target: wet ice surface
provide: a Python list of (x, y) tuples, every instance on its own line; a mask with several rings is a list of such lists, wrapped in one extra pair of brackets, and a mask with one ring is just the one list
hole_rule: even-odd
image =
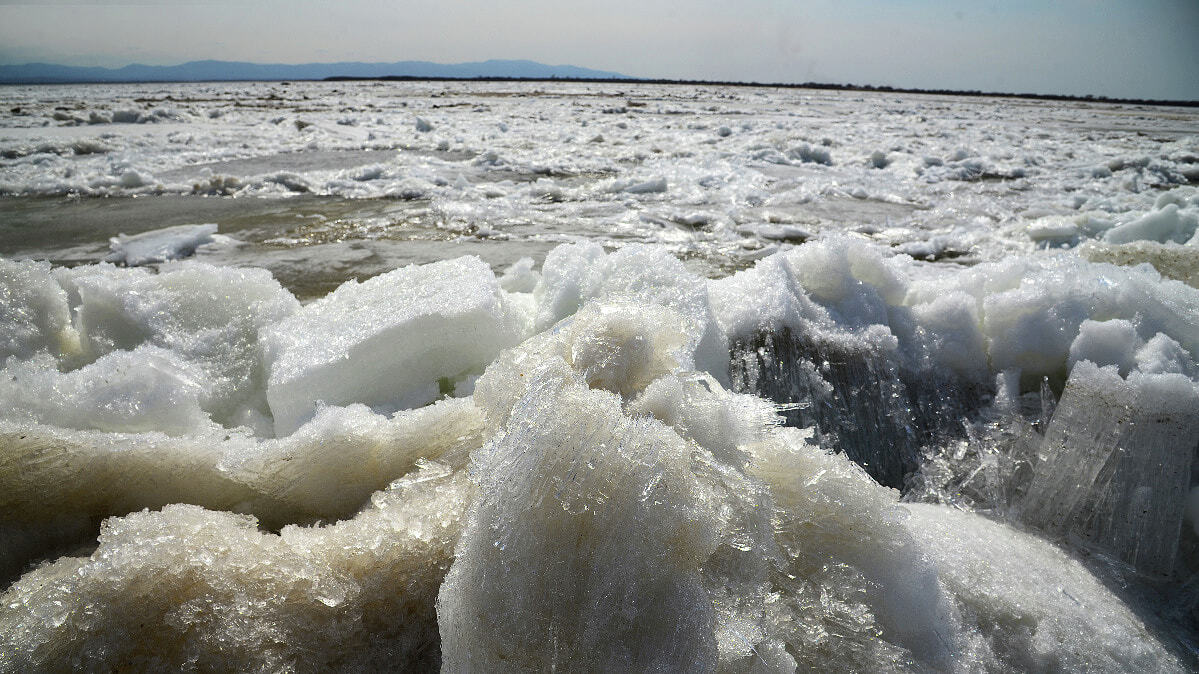
[(0, 670), (148, 668), (266, 670), (416, 668), (452, 671), (1188, 671), (1199, 667), (1199, 521), (1194, 516), (1199, 470), (1199, 115), (1190, 109), (748, 88), (511, 84), (252, 84), (4, 88), (8, 111), (0, 120), (0, 458)]

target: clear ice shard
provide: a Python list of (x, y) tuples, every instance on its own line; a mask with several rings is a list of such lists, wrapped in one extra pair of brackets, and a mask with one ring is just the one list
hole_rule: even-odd
[(884, 485), (901, 488), (907, 475), (918, 468), (920, 448), (942, 434), (956, 431), (961, 419), (969, 413), (978, 392), (947, 370), (905, 371), (895, 354), (860, 340), (836, 340), (811, 332), (785, 328), (731, 344), (732, 379), (737, 390), (755, 393), (782, 405), (787, 426), (814, 428), (821, 445), (838, 448)]
[(1126, 381), (1113, 366), (1101, 368), (1088, 361), (1080, 361), (1073, 369), (1036, 457), (1033, 479), (1022, 505), (1022, 520), (1052, 534), (1069, 537), (1128, 564), (1147, 575), (1166, 576), (1173, 568), (1199, 434), (1199, 392), (1192, 381), (1179, 373), (1145, 374), (1136, 371)]

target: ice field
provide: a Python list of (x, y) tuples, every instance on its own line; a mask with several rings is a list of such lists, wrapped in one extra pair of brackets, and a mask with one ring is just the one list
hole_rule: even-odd
[(344, 82), (3, 87), (0, 135), (0, 672), (144, 670), (269, 671), (1180, 672), (1199, 670), (1199, 109), (794, 89), (546, 83), (404, 83)]

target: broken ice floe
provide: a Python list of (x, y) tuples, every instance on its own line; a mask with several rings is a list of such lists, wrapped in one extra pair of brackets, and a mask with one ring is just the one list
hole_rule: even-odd
[(133, 235), (121, 235), (110, 240), (111, 254), (106, 257), (105, 261), (130, 266), (138, 266), (180, 259), (191, 256), (202, 246), (231, 240), (216, 233), (219, 226), (213, 224), (202, 224), (198, 225), (182, 225), (155, 230)]

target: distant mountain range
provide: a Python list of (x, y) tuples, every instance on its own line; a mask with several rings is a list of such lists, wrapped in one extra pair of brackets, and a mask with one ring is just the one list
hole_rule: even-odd
[(170, 66), (127, 65), (121, 68), (81, 67), (41, 63), (14, 65), (0, 65), (0, 84), (53, 83), (134, 82), (237, 81), (318, 80), (331, 77), (372, 78), (385, 77), (448, 78), (534, 78), (628, 79), (626, 75), (568, 65), (549, 65), (527, 60), (497, 60), (452, 64), (444, 64), (422, 61), (404, 61), (393, 63), (342, 62), (338, 63), (274, 64), (205, 60)]

